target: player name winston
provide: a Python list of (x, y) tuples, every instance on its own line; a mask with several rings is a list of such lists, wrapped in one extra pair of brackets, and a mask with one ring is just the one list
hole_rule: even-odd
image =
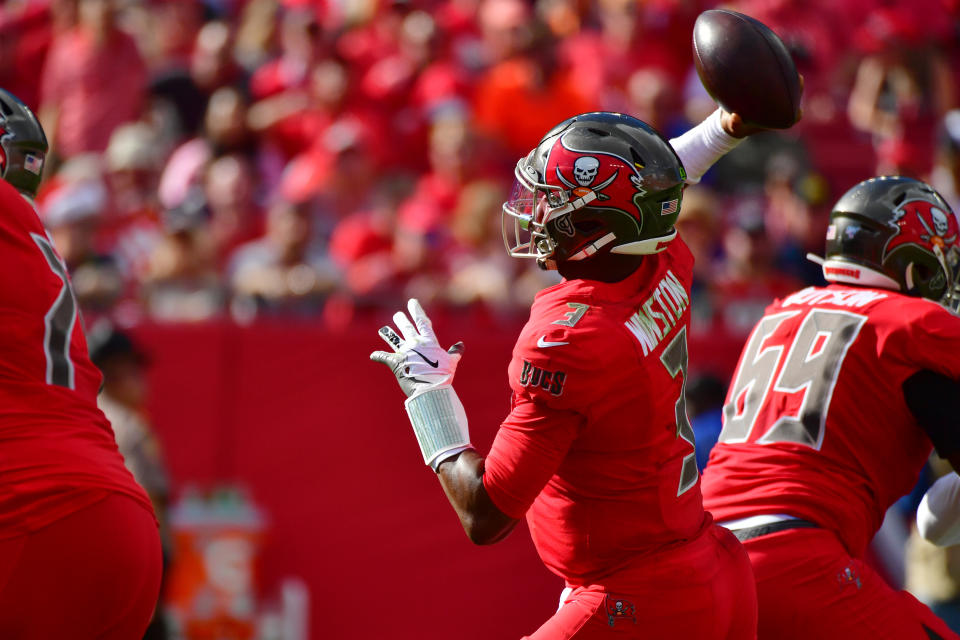
[(659, 343), (677, 323), (689, 305), (689, 297), (679, 279), (668, 269), (665, 275), (648, 299), (626, 320), (625, 325), (637, 339), (642, 347), (644, 356), (656, 348)]

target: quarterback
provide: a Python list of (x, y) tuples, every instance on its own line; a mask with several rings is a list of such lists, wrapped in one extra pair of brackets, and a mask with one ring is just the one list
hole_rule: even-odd
[(0, 90), (0, 248), (4, 276), (0, 281), (0, 504), (0, 638), (21, 640), (61, 638), (123, 640), (141, 637), (154, 610), (160, 588), (161, 554), (157, 525), (149, 499), (125, 467), (108, 421), (96, 406), (101, 375), (89, 358), (81, 321), (66, 268), (44, 230), (31, 202), (40, 181), (48, 144), (35, 115), (11, 93)]
[(538, 293), (507, 370), (512, 391), (511, 407), (485, 459), (471, 447), (465, 412), (451, 384), (464, 345), (441, 349), (429, 320), (417, 300), (393, 317), (400, 334), (385, 326), (380, 332), (394, 352), (375, 351), (370, 358), (391, 367), (407, 397), (406, 408), (426, 463), (434, 469), (469, 538), (480, 545), (499, 541), (525, 516), (541, 561), (567, 583), (557, 613), (529, 637), (535, 640), (614, 637), (734, 639), (755, 638), (756, 602), (750, 566), (742, 546), (728, 530), (715, 526), (703, 508), (691, 426), (687, 419), (684, 398), (693, 257), (675, 230), (685, 182), (695, 181), (749, 130), (737, 116), (720, 111), (670, 143), (643, 121), (621, 114), (601, 112), (578, 115), (558, 125), (516, 166), (513, 193), (503, 207), (504, 238), (511, 256), (535, 258), (541, 267), (558, 270), (565, 280)]
[(806, 288), (773, 303), (755, 327), (743, 351), (723, 409), (724, 426), (703, 476), (704, 503), (718, 521), (743, 541), (753, 563), (759, 602), (758, 638), (920, 640), (959, 638), (909, 593), (893, 590), (861, 558), (891, 503), (910, 491), (933, 447), (960, 469), (960, 434), (955, 425), (960, 405), (960, 318), (954, 313), (959, 302), (960, 230), (957, 218), (943, 199), (925, 183), (905, 177), (879, 177), (859, 183), (842, 196), (833, 208), (827, 233), (825, 259), (818, 258), (829, 286)]

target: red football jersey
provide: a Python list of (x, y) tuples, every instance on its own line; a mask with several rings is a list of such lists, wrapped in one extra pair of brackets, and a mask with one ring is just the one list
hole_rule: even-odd
[(956, 379), (960, 378), (960, 319), (935, 302), (884, 290), (834, 285), (823, 288), (809, 287), (772, 304), (752, 332), (740, 358), (723, 411), (724, 426), (717, 446), (713, 449), (703, 479), (705, 506), (719, 522), (762, 514), (786, 514), (807, 519), (835, 532), (851, 554), (860, 555), (882, 522), (887, 507), (912, 489), (933, 445), (907, 407), (901, 387), (904, 380), (920, 369), (929, 369)]
[(102, 376), (90, 360), (79, 314), (65, 267), (30, 204), (10, 185), (0, 179), (0, 268), (6, 275), (0, 279), (0, 415), (0, 539), (31, 531), (98, 500), (106, 489), (130, 495), (151, 509), (148, 498), (124, 466), (109, 423), (95, 403)]
[(711, 522), (703, 510), (694, 451), (693, 432), (687, 420), (683, 392), (687, 362), (686, 344), (693, 257), (679, 238), (662, 253), (646, 256), (639, 271), (617, 284), (582, 280), (565, 281), (538, 293), (509, 365), (509, 380), (513, 391), (511, 412), (500, 427), (485, 464), (484, 485), (494, 503), (506, 514), (518, 518), (526, 514), (534, 544), (547, 567), (573, 584), (613, 584), (607, 578), (639, 557), (697, 536)]

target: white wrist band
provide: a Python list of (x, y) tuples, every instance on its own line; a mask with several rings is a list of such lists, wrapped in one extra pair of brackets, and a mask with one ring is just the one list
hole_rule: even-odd
[(441, 385), (425, 389), (414, 394), (405, 401), (405, 407), (423, 456), (425, 464), (429, 465), (435, 470), (442, 461), (471, 446), (467, 418), (462, 404), (451, 385)]
[(702, 122), (680, 136), (669, 141), (679, 157), (687, 174), (687, 184), (696, 184), (711, 166), (727, 153), (741, 143), (743, 139), (733, 137), (723, 130), (721, 122), (721, 110), (717, 109)]

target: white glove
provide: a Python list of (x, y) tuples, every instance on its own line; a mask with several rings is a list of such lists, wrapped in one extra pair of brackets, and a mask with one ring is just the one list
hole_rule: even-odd
[(433, 330), (432, 324), (419, 302), (415, 299), (409, 299), (408, 308), (413, 324), (402, 310), (394, 314), (393, 320), (403, 336), (402, 340), (390, 326), (384, 326), (379, 331), (380, 337), (393, 348), (394, 352), (376, 351), (370, 355), (371, 360), (381, 363), (389, 367), (397, 378), (401, 388), (408, 397), (425, 388), (452, 384), (457, 365), (464, 350), (463, 342), (458, 342), (445, 351), (440, 345)]
[(457, 365), (465, 348), (461, 341), (445, 350), (440, 346), (428, 317), (416, 299), (410, 299), (407, 305), (413, 324), (403, 312), (397, 312), (393, 318), (402, 335), (402, 339), (388, 325), (379, 330), (380, 335), (394, 350), (394, 354), (376, 350), (370, 356), (371, 360), (389, 366), (407, 397), (405, 406), (425, 462), (436, 471), (441, 462), (472, 446), (470, 440), (466, 414), (452, 384)]

